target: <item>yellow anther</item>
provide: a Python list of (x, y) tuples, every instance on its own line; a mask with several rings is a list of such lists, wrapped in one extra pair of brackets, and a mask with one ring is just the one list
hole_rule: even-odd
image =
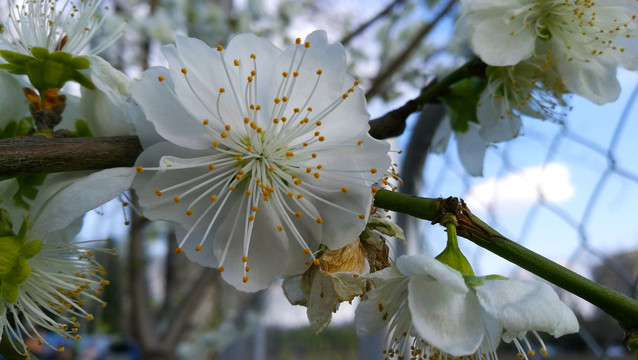
[(301, 144), (304, 146), (305, 147), (309, 146), (308, 145), (308, 143), (305, 142)]
[(375, 168), (371, 168), (370, 172), (373, 174), (375, 174), (377, 171), (377, 169)]
[(255, 54), (251, 54), (250, 57), (252, 59), (256, 59), (256, 55)]
[(283, 72), (282, 75), (284, 78), (288, 77), (288, 73), (287, 72)]
[(317, 75), (322, 75), (322, 70), (320, 69), (319, 68), (316, 72)]
[(322, 169), (323, 167), (320, 163), (318, 166), (317, 164), (317, 169)]
[(250, 267), (248, 266), (246, 266), (245, 269), (246, 272), (249, 272), (250, 271)]
[(312, 172), (312, 168), (306, 168), (306, 173), (308, 173)]
[(320, 263), (319, 259), (314, 259), (313, 262), (314, 265), (319, 265)]
[(357, 216), (360, 218), (358, 219), (364, 220), (365, 219), (365, 215), (361, 214)]
[(245, 283), (247, 283), (248, 279), (248, 276), (247, 278), (246, 276), (242, 278), (242, 281)]
[(323, 221), (321, 217), (318, 217), (316, 220), (317, 223), (319, 224), (323, 223)]
[(191, 209), (190, 209), (186, 211), (186, 215), (189, 216), (191, 216), (193, 214), (193, 210)]
[(310, 46), (310, 42), (305, 42), (304, 45), (305, 48), (309, 48)]
[(235, 177), (235, 179), (239, 181), (240, 179), (241, 181), (241, 175), (239, 174), (238, 173)]
[(301, 44), (301, 39), (300, 38), (296, 38), (295, 43), (298, 44), (296, 45)]
[(353, 93), (354, 91), (354, 89), (353, 88), (349, 88), (348, 91), (348, 93)]
[(280, 225), (277, 226), (278, 231), (280, 231), (280, 233), (283, 229), (284, 228)]
[(218, 147), (218, 142), (217, 141), (213, 141), (212, 143), (213, 147), (216, 147), (214, 148)]
[(209, 124), (209, 120), (208, 119), (204, 119), (202, 123), (204, 124), (202, 125), (208, 125)]
[(297, 77), (299, 74), (299, 73), (295, 71), (294, 73), (293, 71), (293, 77)]
[(342, 99), (344, 99), (344, 100), (348, 98), (348, 94), (347, 93), (343, 93), (345, 94), (342, 94)]
[(238, 161), (242, 161), (243, 158), (241, 156), (237, 156), (235, 159)]
[(175, 249), (175, 253), (177, 254), (181, 254), (183, 251), (182, 249), (178, 247), (178, 248)]
[(218, 272), (220, 272), (220, 273), (224, 271), (224, 267), (222, 266), (221, 265), (218, 269), (217, 268)]
[(219, 91), (219, 93), (225, 93), (225, 88), (220, 88)]
[(246, 149), (249, 153), (252, 149), (251, 146), (247, 146)]
[(247, 262), (247, 256), (243, 256), (242, 258), (242, 262)]
[(354, 81), (354, 86), (357, 86), (361, 83), (359, 81)]
[(165, 80), (166, 79), (162, 76), (158, 76), (158, 81), (161, 82)]
[(247, 124), (251, 121), (250, 120), (248, 117), (245, 117), (243, 120), (244, 123)]
[(279, 98), (275, 98), (274, 101), (276, 104), (279, 104), (281, 100)]
[(248, 216), (248, 220), (251, 221), (253, 221), (255, 217), (254, 218), (254, 214), (253, 216), (252, 214)]
[(222, 51), (223, 49), (224, 48), (220, 45), (218, 45), (216, 49), (218, 50), (216, 51)]
[(251, 190), (246, 190), (246, 195), (249, 196), (251, 195)]
[(215, 167), (216, 166), (212, 163), (210, 163), (208, 167), (210, 169), (208, 170), (213, 170)]
[(179, 203), (180, 202), (180, 198), (179, 196), (175, 196), (173, 199), (175, 203)]
[(321, 142), (325, 140), (325, 137), (324, 136), (320, 136), (319, 138), (318, 136), (318, 140)]
[(341, 192), (346, 193), (348, 192), (348, 189), (346, 187), (342, 187), (341, 190)]
[(195, 247), (195, 251), (201, 251), (202, 247), (203, 246), (199, 245)]
[(230, 131), (230, 127), (231, 129), (230, 125), (225, 125), (225, 129), (226, 131)]
[(371, 187), (371, 191), (374, 195), (375, 194), (378, 192), (378, 189), (375, 187)]
[(217, 199), (217, 195), (211, 195), (210, 200), (212, 201), (216, 201)]
[(233, 62), (234, 66), (239, 66), (240, 64), (240, 63), (236, 58)]
[(286, 194), (290, 197), (293, 197), (294, 196), (293, 192), (289, 192)]
[(256, 108), (257, 112), (259, 110), (261, 110), (261, 106), (259, 105), (257, 105)]
[(286, 152), (285, 155), (286, 157), (290, 157), (294, 156), (294, 153), (292, 152)]
[(284, 102), (287, 102), (288, 100), (289, 99), (285, 96), (283, 96), (281, 100)]
[(363, 144), (363, 140), (361, 140), (357, 142), (357, 145), (360, 146)]
[(184, 74), (187, 74), (187, 72), (186, 68), (181, 68), (181, 72)]
[(137, 172), (143, 172), (143, 167), (141, 166), (137, 166), (136, 169)]
[(235, 186), (233, 184), (231, 187), (230, 185), (230, 190), (233, 191), (235, 190)]
[(256, 212), (260, 209), (256, 206), (255, 206), (252, 208), (253, 212)]
[(157, 196), (161, 196), (162, 194), (162, 193), (158, 188), (157, 190), (156, 188), (155, 193)]
[(313, 153), (311, 155), (312, 158), (316, 158), (317, 156), (317, 154)]
[(223, 132), (219, 135), (223, 138), (226, 139), (228, 135), (224, 132)]
[(269, 172), (273, 172), (274, 170), (274, 168), (273, 167), (269, 167), (268, 170)]
[(321, 126), (322, 125), (321, 121), (317, 121), (316, 124), (316, 126)]
[(249, 76), (248, 75), (247, 80), (248, 82), (252, 82), (253, 81), (253, 77)]
[(316, 171), (313, 175), (316, 179), (320, 178), (320, 174), (317, 172)]
[(301, 212), (298, 211), (294, 213), (294, 216), (298, 218), (301, 217)]
[(298, 194), (297, 197), (296, 195), (297, 199), (302, 199), (303, 198), (303, 194), (299, 193), (301, 194)]
[(294, 113), (299, 113), (300, 111), (300, 109), (299, 108), (295, 108), (293, 109)]

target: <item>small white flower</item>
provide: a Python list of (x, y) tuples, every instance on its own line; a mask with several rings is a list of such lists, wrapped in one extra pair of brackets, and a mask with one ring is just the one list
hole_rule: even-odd
[[(0, 48), (31, 56), (31, 49), (35, 47), (46, 48), (49, 52), (62, 51), (75, 55), (79, 55), (88, 46), (95, 35), (100, 33), (105, 18), (98, 14), (102, 0), (94, 0), (78, 1), (77, 4), (71, 1), (45, 0), (28, 0), (19, 5), (14, 1), (8, 1), (9, 5), (8, 21), (3, 22), (5, 26), (0, 37)], [(101, 40), (100, 44), (90, 50), (91, 54), (98, 54), (116, 41), (122, 34), (123, 24)], [(108, 11), (108, 6), (103, 8)]]
[(315, 260), (311, 252), (323, 244), (332, 249), (340, 248), (358, 236), (365, 226), (372, 200), (371, 185), (380, 179), (390, 163), (387, 143), (368, 136), (368, 115), (363, 95), (356, 82), (346, 74), (345, 51), (340, 44), (328, 44), (325, 32), (317, 31), (282, 51), (266, 40), (250, 34), (238, 35), (231, 40), (227, 50), (213, 49), (196, 39), (177, 37), (176, 46), (163, 47), (170, 67), (149, 69), (132, 87), (133, 96), (160, 135), (168, 140), (146, 149), (138, 161), (141, 173), (135, 185), (141, 204), (146, 207), (145, 215), (150, 218), (176, 221), (186, 227), (187, 232), (180, 236), (178, 252), (185, 251), (189, 258), (203, 265), (219, 268), (225, 280), (242, 290), (254, 291), (264, 288), (280, 273), (298, 274), (304, 271), (307, 262)]
[(511, 1), (495, 0), (463, 0), (464, 14), (460, 21), (459, 29), (466, 29), (473, 51), (487, 64), (497, 66), (514, 65), (535, 55), (543, 56), (549, 51), (567, 90), (585, 97), (598, 104), (614, 101), (618, 96), (620, 89), (616, 76), (616, 69), (620, 65), (630, 70), (638, 70), (638, 47), (635, 39), (638, 34), (638, 12), (635, 1), (627, 0), (614, 1), (570, 0), (515, 0)]
[(526, 332), (532, 332), (541, 344), (542, 352), (546, 350), (536, 331), (543, 331), (557, 337), (578, 331), (578, 323), (572, 311), (558, 299), (557, 295), (547, 284), (535, 281), (500, 280), (495, 277), (463, 277), (459, 272), (436, 260), (422, 255), (400, 257), (395, 265), (367, 276), (373, 287), (356, 311), (355, 319), (358, 335), (372, 334), (390, 323), (385, 352), (390, 356), (410, 356), (415, 359), (429, 359), (432, 355), (442, 359), (466, 356), (471, 359), (496, 359), (495, 351), (501, 339), (514, 342), (519, 352), (519, 357), (525, 359), (534, 353), (526, 337)]

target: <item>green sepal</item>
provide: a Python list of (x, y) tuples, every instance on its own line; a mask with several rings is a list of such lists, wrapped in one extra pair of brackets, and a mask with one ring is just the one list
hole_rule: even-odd
[(79, 137), (93, 137), (93, 135), (86, 121), (81, 119), (77, 119), (75, 123), (75, 127), (76, 131), (73, 134), (74, 136)]
[(5, 236), (0, 238), (0, 279), (5, 279), (9, 275), (16, 264), (21, 246), (21, 242), (14, 236)]
[(22, 54), (1, 49), (0, 54), (9, 64), (0, 65), (0, 68), (3, 68), (14, 74), (23, 75), (27, 75), (31, 83), (39, 92), (42, 96), (47, 89), (59, 89), (68, 81), (73, 81), (77, 82), (81, 85), (90, 89), (95, 89), (94, 85), (88, 78), (78, 71), (89, 67), (90, 63), (86, 58), (80, 57), (74, 57), (69, 53), (58, 51), (51, 53), (45, 48), (35, 47), (30, 50), (33, 56), (29, 56)]
[(469, 122), (478, 123), (476, 109), (481, 95), (487, 84), (486, 79), (475, 77), (471, 77), (458, 82), (450, 87), (450, 91), (441, 97), (442, 101), (448, 106), (449, 110), (448, 115), (452, 131), (464, 133), (469, 129)]
[(446, 246), (446, 248), (438, 255), (435, 258), (439, 261), (449, 266), (458, 271), (463, 275), (474, 275), (473, 270), (469, 262), (459, 249), (450, 246)]
[(19, 289), (17, 285), (4, 281), (1, 284), (1, 292), (3, 300), (8, 303), (15, 303), (17, 300), (19, 293)]
[(39, 240), (34, 240), (28, 242), (24, 244), (20, 250), (20, 256), (26, 259), (29, 259), (33, 257), (39, 253), (43, 245), (41, 241)]
[(11, 271), (2, 282), (3, 284), (8, 283), (18, 285), (24, 282), (29, 277), (31, 270), (30, 266), (25, 258), (18, 256), (15, 264)]
[(475, 288), (479, 286), (483, 285), (485, 280), (509, 280), (508, 278), (500, 275), (490, 275), (479, 277), (472, 275), (463, 275), (464, 279), (467, 286), (470, 287)]
[(11, 138), (27, 134), (33, 127), (33, 121), (32, 117), (27, 117), (17, 121), (11, 121), (6, 124), (4, 128), (0, 128), (0, 138), (4, 139), (5, 138)]

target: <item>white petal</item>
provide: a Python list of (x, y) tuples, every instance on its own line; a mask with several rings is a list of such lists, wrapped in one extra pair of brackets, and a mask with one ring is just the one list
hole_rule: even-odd
[(2, 119), (0, 119), (0, 129), (4, 128), (9, 121), (17, 121), (29, 115), (28, 102), (24, 95), (22, 90), (23, 86), (16, 77), (3, 70), (0, 73), (0, 86), (2, 90), (0, 93), (0, 109), (2, 109)]
[(314, 330), (318, 333), (326, 329), (330, 323), (333, 311), (337, 310), (340, 305), (333, 287), (332, 281), (330, 277), (323, 274), (319, 271), (317, 271), (312, 282), (312, 286), (308, 300), (308, 304), (307, 313), (310, 324)]
[(111, 200), (129, 188), (136, 172), (134, 168), (113, 168), (95, 172), (71, 172), (48, 175), (31, 207), (32, 218), (33, 222), (29, 232), (33, 239), (37, 239), (52, 231), (64, 228), (88, 211)]
[(303, 291), (301, 283), (302, 283), (305, 274), (298, 275), (285, 277), (282, 284), (282, 288), (287, 299), (293, 305), (298, 305), (307, 306), (308, 302), (308, 295)]
[(479, 135), (478, 127), (470, 124), (469, 130), (465, 133), (456, 132), (457, 146), (460, 160), (467, 172), (473, 176), (482, 176), (483, 168), (483, 163), (486, 150), (487, 144)]
[[(141, 80), (134, 81), (131, 87), (132, 97), (142, 108), (147, 119), (152, 122), (159, 134), (166, 139), (171, 141), (178, 145), (194, 149), (203, 149), (211, 146), (211, 138), (204, 130), (203, 122), (192, 117), (179, 101), (175, 98), (173, 84), (166, 68), (152, 68), (143, 72)], [(162, 75), (165, 80), (161, 82), (157, 79)]]
[(509, 335), (513, 337), (523, 334), (527, 331), (543, 331), (558, 337), (565, 334), (577, 332), (579, 327), (576, 318), (573, 313), (558, 297), (551, 287), (544, 283), (536, 281), (492, 280), (485, 280), (484, 284), (475, 288), (476, 293), (480, 303), (484, 310), (498, 321)]
[(357, 335), (360, 336), (370, 335), (382, 329), (396, 312), (399, 306), (406, 300), (407, 294), (407, 285), (408, 279), (403, 275), (393, 266), (392, 266), (371, 274), (365, 277), (373, 284), (374, 288), (366, 294), (366, 298), (357, 307), (355, 314), (355, 320)]
[(433, 279), (445, 285), (454, 291), (464, 294), (468, 291), (467, 287), (461, 273), (435, 259), (425, 255), (414, 255), (410, 256), (402, 255), (397, 261), (397, 267), (402, 274), (411, 277), (420, 277), (428, 279)]
[(414, 327), (417, 332), (428, 344), (453, 356), (461, 356), (474, 354), (482, 343), (485, 335), (484, 323), (480, 308), (475, 295), (470, 292), (464, 294), (457, 291), (447, 284), (417, 276), (411, 276), (408, 285), (409, 292), (408, 301)]
[(616, 78), (617, 64), (605, 63), (594, 61), (578, 63), (563, 61), (558, 64), (558, 68), (564, 83), (569, 90), (588, 99), (596, 104), (600, 105), (614, 101), (618, 98), (620, 91), (620, 85)]

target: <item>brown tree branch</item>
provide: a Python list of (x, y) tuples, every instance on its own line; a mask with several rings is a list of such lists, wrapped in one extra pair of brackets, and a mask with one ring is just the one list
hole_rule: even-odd
[(406, 1), (404, 0), (394, 0), (384, 9), (380, 12), (374, 17), (365, 23), (361, 25), (356, 29), (347, 35), (341, 40), (341, 44), (345, 46), (354, 38), (366, 30), (370, 26), (375, 22), (387, 15), (390, 14), (395, 6)]

